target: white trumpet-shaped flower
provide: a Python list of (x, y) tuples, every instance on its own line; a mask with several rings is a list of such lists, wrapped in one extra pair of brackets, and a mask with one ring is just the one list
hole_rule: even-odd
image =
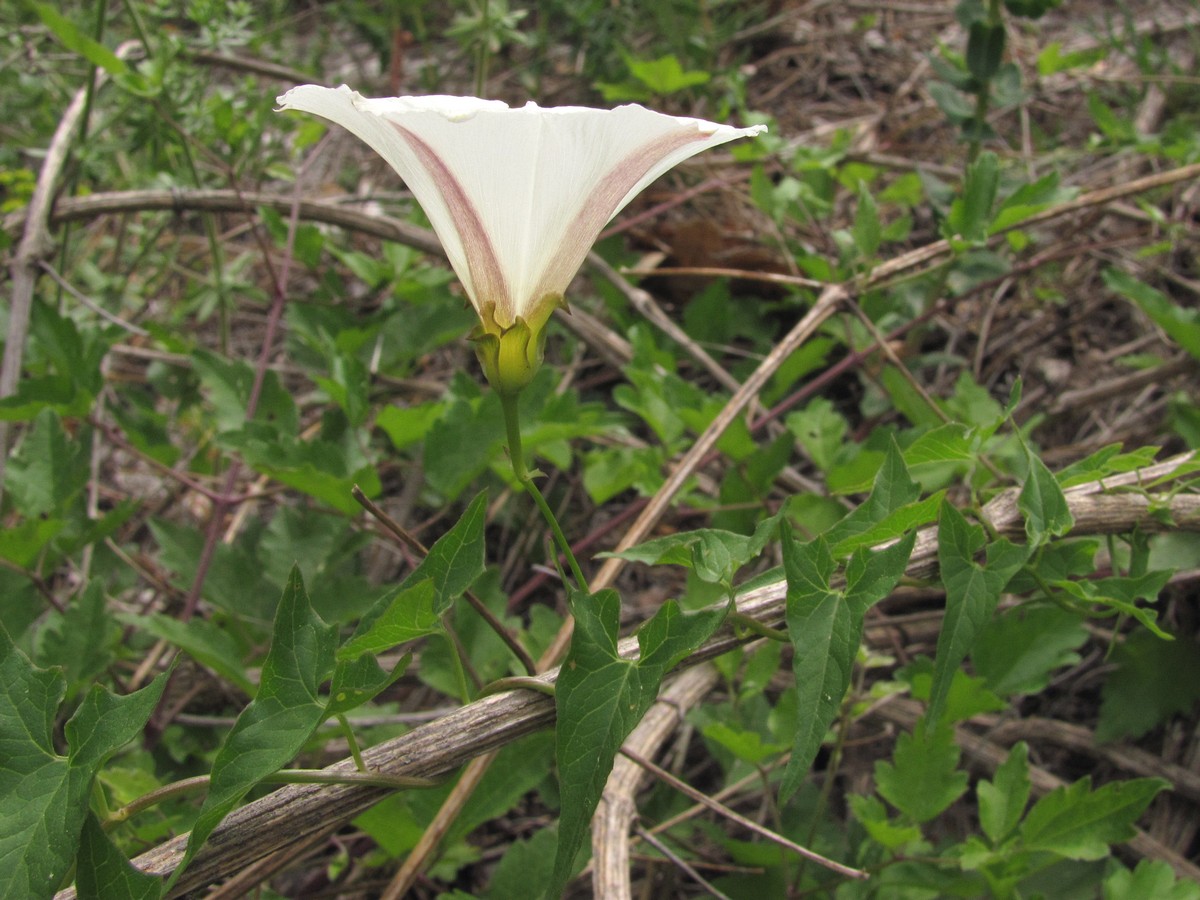
[(676, 164), (706, 149), (765, 130), (765, 126), (737, 128), (696, 119), (668, 116), (631, 104), (608, 110), (575, 107), (542, 108), (531, 102), (520, 108), (470, 97), (435, 96), (368, 99), (345, 86), (335, 89), (307, 85), (294, 88), (278, 99), (281, 108), (315, 113), (344, 127), (377, 151), (401, 176), (425, 212), (482, 323), (474, 335), (485, 372), (495, 388), (512, 394), (524, 387), (541, 361), (543, 327), (555, 308), (564, 306), (564, 293), (603, 227), (645, 187)]

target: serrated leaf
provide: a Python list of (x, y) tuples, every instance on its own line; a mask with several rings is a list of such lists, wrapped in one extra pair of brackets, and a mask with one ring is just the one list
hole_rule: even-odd
[(325, 718), (325, 704), (319, 695), (319, 687), (333, 673), (336, 629), (325, 624), (313, 611), (298, 568), (294, 567), (284, 590), (275, 619), (272, 644), (263, 665), (258, 693), (253, 701), (243, 710), (214, 758), (209, 791), (192, 830), (183, 860), (171, 878), (173, 885), (214, 829), (254, 785), (292, 760)]
[(621, 658), (616, 651), (620, 620), (620, 596), (613, 590), (604, 590), (594, 595), (574, 594), (570, 601), (576, 624), (570, 650), (560, 671), (556, 688), (556, 754), (562, 798), (558, 846), (551, 888), (546, 896), (557, 897), (572, 868), (620, 745), (654, 702), (665, 673), (712, 634), (726, 615), (723, 609), (685, 615), (675, 601), (668, 601), (637, 632), (640, 653), (637, 661)]
[(1023, 742), (1018, 742), (1011, 750), (1005, 762), (998, 766), (992, 781), (980, 781), (976, 789), (981, 827), (993, 845), (999, 844), (1014, 830), (1020, 821), (1029, 798), (1031, 789), (1028, 762), (1028, 746)]
[[(998, 712), (1007, 708), (1008, 704), (988, 688), (983, 679), (968, 675), (964, 669), (960, 668), (954, 671), (942, 718), (949, 722), (956, 723), (986, 712)], [(928, 702), (932, 686), (933, 659), (921, 656), (897, 673), (897, 680), (909, 681), (911, 697)]]
[(1042, 797), (1030, 811), (1020, 829), (1024, 847), (1029, 850), (1050, 852), (1066, 858), (1078, 860), (1098, 860), (1108, 856), (1110, 845), (1130, 840), (1135, 834), (1134, 823), (1157, 794), (1170, 786), (1165, 780), (1149, 778), (1109, 783), (1092, 792), (1090, 776), (1072, 784), (1058, 788)]
[(1168, 863), (1160, 860), (1142, 859), (1133, 870), (1121, 868), (1111, 873), (1103, 883), (1103, 900), (1145, 900), (1150, 897), (1156, 900), (1200, 900), (1200, 883), (1182, 879), (1177, 881), (1174, 872)]
[(830, 587), (836, 565), (823, 536), (806, 544), (797, 544), (786, 526), (782, 532), (784, 561), (787, 580), (786, 618), (789, 637), (794, 647), (793, 665), (796, 687), (797, 723), (791, 755), (779, 790), (784, 801), (796, 791), (816, 756), (827, 731), (837, 715), (851, 679), (855, 659), (861, 642), (866, 611), (891, 591), (903, 573), (915, 540), (915, 532), (885, 550), (859, 550), (847, 567), (847, 585), (843, 593)]
[(866, 830), (873, 840), (889, 850), (897, 850), (922, 839), (922, 833), (918, 826), (910, 824), (896, 824), (889, 819), (885, 806), (874, 796), (852, 794), (848, 798), (850, 808), (853, 815)]
[(52, 734), (55, 716), (66, 686), (60, 672), (37, 669), (12, 643), (5, 629), (0, 625), (0, 860), (0, 896), (28, 898), (51, 897), (73, 862), (88, 807), (95, 773), (110, 755), (138, 734), (160, 697), (167, 681), (165, 674), (137, 693), (119, 698), (97, 684), (65, 727), (70, 753), (66, 758), (55, 753)]
[(68, 696), (73, 697), (82, 686), (103, 670), (112, 661), (114, 647), (120, 636), (121, 630), (109, 615), (103, 584), (98, 580), (92, 580), (82, 592), (72, 598), (64, 614), (54, 620), (38, 634), (36, 658), (42, 666), (61, 666), (68, 680)]
[(1018, 507), (1025, 519), (1025, 529), (1030, 543), (1036, 547), (1055, 537), (1059, 537), (1070, 531), (1074, 521), (1063, 492), (1054, 476), (1038, 456), (1025, 446), (1028, 473), (1018, 498)]
[(786, 745), (765, 741), (760, 733), (751, 730), (736, 728), (722, 722), (713, 722), (704, 726), (703, 733), (706, 739), (722, 747), (739, 759), (756, 766), (786, 750)]
[(902, 734), (897, 741), (892, 762), (879, 761), (875, 763), (874, 774), (877, 791), (882, 797), (915, 822), (922, 823), (931, 820), (947, 808), (965, 792), (968, 782), (968, 773), (956, 770), (961, 751), (955, 743), (952, 728), (946, 725), (930, 730), (926, 721), (921, 719), (912, 733)]
[(68, 438), (57, 412), (46, 408), (36, 416), (28, 432), (11, 457), (7, 486), (18, 509), (28, 518), (48, 517), (51, 513), (62, 515), (70, 502), (86, 487), (89, 478), (88, 441)]
[(935, 726), (944, 710), (954, 672), (969, 652), (983, 629), (991, 619), (1003, 588), (1031, 554), (1028, 546), (1016, 545), (1002, 538), (987, 545), (985, 565), (978, 564), (973, 557), (986, 545), (983, 528), (969, 523), (953, 505), (947, 502), (943, 505), (938, 534), (938, 555), (942, 581), (946, 591), (946, 613), (938, 639), (928, 717)]
[(161, 897), (164, 882), (156, 876), (145, 873), (134, 867), (108, 837), (94, 814), (89, 813), (83, 827), (79, 849), (76, 859), (76, 889), (79, 900), (157, 900)]

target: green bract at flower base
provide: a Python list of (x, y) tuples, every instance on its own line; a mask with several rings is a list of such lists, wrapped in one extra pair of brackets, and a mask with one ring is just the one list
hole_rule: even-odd
[(534, 309), (531, 322), (521, 315), (516, 316), (514, 323), (508, 327), (501, 326), (495, 319), (494, 304), (485, 305), (480, 311), (481, 323), (473, 329), (469, 337), (475, 344), (476, 355), (489, 382), (496, 391), (502, 394), (516, 394), (528, 385), (542, 362), (545, 342), (545, 324), (555, 308), (568, 309), (563, 297), (546, 296)]
[(527, 385), (541, 362), (545, 326), (555, 308), (565, 308), (565, 291), (603, 227), (645, 187), (676, 164), (706, 149), (764, 131), (766, 126), (735, 128), (698, 119), (668, 116), (634, 104), (606, 110), (577, 107), (542, 108), (531, 102), (520, 108), (470, 97), (435, 96), (368, 99), (345, 86), (335, 89), (305, 84), (279, 97), (280, 108), (312, 112), (347, 128), (378, 152), (399, 174), (422, 206), (482, 324), (472, 334), (486, 377), (496, 390), (512, 395)]

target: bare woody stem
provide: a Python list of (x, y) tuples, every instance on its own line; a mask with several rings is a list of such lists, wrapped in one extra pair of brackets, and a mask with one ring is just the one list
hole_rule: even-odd
[(521, 440), (517, 394), (497, 391), (504, 415), (510, 460), (515, 476), (531, 496), (550, 528), (557, 544), (570, 568), (578, 590), (587, 592), (587, 581), (554, 514), (525, 465)]

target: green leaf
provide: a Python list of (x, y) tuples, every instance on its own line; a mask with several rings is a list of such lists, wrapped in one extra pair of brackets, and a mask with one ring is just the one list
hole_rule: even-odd
[(733, 727), (723, 722), (711, 722), (703, 727), (703, 734), (706, 739), (724, 748), (739, 759), (757, 766), (786, 750), (787, 745), (765, 741), (759, 732), (746, 729)]
[[(244, 361), (226, 359), (206, 350), (197, 349), (192, 354), (193, 366), (212, 403), (218, 429), (223, 432), (236, 432), (246, 424), (246, 411), (256, 379), (254, 368)], [(298, 413), (292, 395), (281, 383), (277, 373), (270, 369), (263, 382), (254, 418), (269, 434), (294, 437), (298, 432), (299, 422)]]
[(953, 505), (947, 502), (943, 505), (938, 534), (939, 545), (938, 552), (942, 580), (946, 590), (946, 614), (938, 639), (934, 673), (928, 715), (930, 722), (936, 724), (943, 712), (955, 671), (974, 645), (980, 633), (990, 620), (1004, 587), (1025, 562), (1031, 552), (1028, 546), (1015, 545), (1002, 538), (988, 545), (985, 565), (979, 565), (973, 557), (985, 546), (983, 528), (969, 523)]
[[(439, 538), (419, 565), (394, 591), (380, 599), (361, 619), (352, 638), (339, 650), (338, 659), (346, 660), (371, 650), (385, 649), (403, 641), (441, 630), (434, 622), (459, 599), (484, 571), (484, 527), (486, 519), (486, 492), (479, 492), (452, 528)], [(432, 594), (427, 600), (421, 582), (429, 582)], [(375, 625), (385, 619), (378, 632)]]
[(71, 767), (95, 772), (114, 753), (139, 735), (160, 700), (168, 679), (168, 673), (162, 673), (143, 689), (128, 695), (115, 695), (102, 685), (94, 684), (74, 714), (65, 726), (64, 731), (68, 744), (68, 761)]
[(723, 609), (685, 615), (675, 601), (668, 601), (637, 632), (640, 654), (636, 661), (622, 658), (616, 651), (620, 619), (620, 597), (615, 591), (605, 590), (594, 595), (574, 594), (570, 601), (576, 624), (570, 650), (561, 668), (556, 688), (556, 754), (562, 798), (558, 845), (553, 882), (547, 896), (557, 897), (570, 873), (620, 745), (653, 704), (663, 677), (678, 662), (712, 634), (726, 615)]
[(94, 813), (89, 813), (85, 821), (76, 862), (76, 887), (79, 900), (156, 900), (161, 897), (164, 882), (156, 876), (145, 873), (134, 867), (106, 835)]
[(263, 664), (259, 690), (254, 700), (243, 710), (213, 760), (210, 788), (190, 835), (184, 859), (171, 878), (173, 884), (215, 828), (254, 785), (292, 760), (325, 718), (325, 704), (319, 695), (319, 687), (333, 673), (336, 630), (322, 622), (312, 609), (297, 566), (294, 567), (276, 613), (271, 647)]
[(976, 789), (981, 827), (993, 845), (1001, 843), (1014, 829), (1020, 821), (1030, 796), (1031, 784), (1028, 763), (1028, 746), (1023, 742), (1018, 742), (1011, 750), (1004, 763), (998, 767), (992, 781), (980, 781)]
[(962, 195), (953, 201), (947, 221), (951, 236), (956, 235), (971, 243), (981, 244), (986, 240), (991, 219), (991, 211), (996, 198), (999, 180), (998, 160), (995, 154), (989, 151), (981, 154), (977, 160), (968, 167)]
[(407, 653), (398, 660), (390, 672), (383, 670), (372, 656), (364, 655), (350, 661), (339, 661), (334, 672), (325, 713), (327, 717), (341, 715), (368, 702), (396, 681), (406, 670), (412, 659), (412, 653)]
[(888, 850), (893, 851), (922, 840), (922, 833), (918, 826), (910, 824), (897, 824), (889, 819), (885, 805), (875, 797), (859, 794), (851, 794), (848, 798), (850, 808), (853, 815), (864, 827), (872, 839)]
[(831, 548), (867, 532), (899, 509), (918, 500), (921, 493), (921, 487), (910, 477), (902, 455), (894, 440), (890, 440), (869, 497), (824, 535)]
[(186, 622), (162, 614), (140, 615), (129, 614), (120, 616), (119, 621), (143, 630), (157, 638), (166, 641), (183, 650), (195, 660), (229, 681), (249, 696), (255, 694), (255, 686), (246, 673), (246, 665), (243, 654), (233, 636), (226, 630), (210, 620), (194, 618)]
[(803, 447), (814, 464), (823, 471), (828, 472), (839, 459), (846, 447), (849, 424), (828, 399), (817, 396), (801, 410), (789, 414), (785, 419), (785, 425)]
[(546, 890), (550, 882), (557, 838), (557, 828), (553, 825), (536, 831), (528, 840), (513, 841), (498, 864), (487, 894), (489, 900), (527, 900), (531, 897), (541, 896)]
[(385, 432), (396, 450), (401, 450), (424, 440), (432, 427), (445, 412), (444, 403), (437, 401), (406, 407), (393, 405), (380, 410), (375, 419), (375, 425)]
[(82, 32), (68, 19), (62, 15), (50, 4), (31, 2), (27, 3), (64, 47), (86, 59), (94, 65), (114, 76), (125, 74), (128, 70), (126, 63), (105, 46), (91, 39)]
[(55, 537), (67, 526), (66, 520), (57, 519), (30, 519), (13, 526), (0, 529), (0, 558), (22, 568), (31, 566)]
[(1018, 507), (1025, 519), (1025, 528), (1030, 544), (1036, 547), (1055, 537), (1059, 537), (1069, 532), (1074, 522), (1065, 497), (1056, 479), (1042, 461), (1028, 446), (1024, 444), (1028, 473), (1018, 498)]
[(703, 582), (729, 585), (740, 568), (760, 555), (788, 513), (786, 504), (775, 514), (758, 523), (753, 534), (748, 536), (719, 529), (702, 529), (674, 534), (650, 540), (618, 553), (598, 553), (599, 558), (615, 557), (652, 565), (681, 565), (692, 569)]
[(831, 549), (836, 558), (842, 558), (857, 550), (893, 541), (903, 535), (935, 520), (938, 516), (945, 492), (939, 491), (922, 500), (899, 507), (865, 530), (841, 541)]
[(1022, 184), (1005, 198), (990, 226), (990, 232), (994, 234), (1016, 225), (1033, 215), (1055, 204), (1067, 202), (1077, 196), (1079, 189), (1073, 187), (1063, 188), (1059, 186), (1060, 179), (1058, 173), (1051, 173), (1035, 181)]
[[(942, 718), (951, 723), (963, 721), (983, 713), (997, 712), (1007, 709), (1008, 704), (987, 687), (983, 679), (968, 675), (964, 669), (960, 668), (954, 671)], [(911, 697), (928, 702), (932, 691), (934, 661), (926, 656), (920, 656), (897, 673), (896, 680), (909, 682)]]
[(73, 697), (79, 689), (107, 667), (114, 657), (114, 650), (122, 631), (109, 614), (103, 584), (95, 578), (76, 596), (72, 598), (64, 614), (53, 619), (38, 634), (36, 659), (42, 666), (60, 666), (67, 677), (68, 697)]
[(977, 20), (970, 25), (966, 54), (967, 66), (973, 77), (983, 84), (989, 81), (995, 76), (1003, 59), (1007, 33), (1006, 29), (1002, 21), (992, 24), (985, 21)]
[(1200, 884), (1194, 881), (1181, 879), (1177, 881), (1170, 865), (1164, 861), (1144, 859), (1138, 862), (1136, 869), (1132, 870), (1121, 868), (1111, 873), (1103, 882), (1103, 900), (1145, 900), (1150, 897), (1156, 900), (1200, 900)]
[(4, 627), (0, 627), (0, 772), (0, 874), (0, 896), (28, 898), (50, 897), (68, 872), (73, 861), (88, 808), (94, 777), (107, 758), (139, 733), (162, 694), (167, 678), (165, 673), (137, 693), (119, 698), (97, 684), (65, 727), (69, 756), (63, 757), (54, 752), (53, 733), (54, 719), (66, 685), (59, 672), (38, 669), (13, 645)]
[(487, 491), (481, 491), (472, 501), (454, 526), (434, 543), (427, 556), (405, 581), (405, 586), (427, 578), (432, 580), (435, 591), (434, 609), (439, 615), (449, 609), (453, 602), (463, 595), (484, 571), (484, 527), (486, 523), (487, 503)]
[(915, 822), (923, 823), (936, 817), (965, 792), (968, 782), (968, 773), (956, 770), (961, 751), (954, 741), (953, 729), (947, 724), (930, 731), (925, 720), (920, 720), (912, 734), (902, 734), (897, 742), (892, 762), (877, 761), (873, 770), (877, 791), (882, 797)]
[(1052, 605), (1013, 609), (999, 616), (986, 625), (971, 651), (972, 664), (975, 671), (984, 678), (991, 689), (1002, 696), (1036, 694), (1045, 689), (1054, 671), (1080, 662), (1080, 656), (1076, 651), (1087, 641), (1089, 634), (1080, 616)]
[(1153, 464), (1161, 448), (1151, 446), (1139, 448), (1131, 452), (1122, 454), (1120, 444), (1112, 444), (1104, 447), (1085, 458), (1059, 471), (1056, 477), (1060, 485), (1064, 489), (1112, 475), (1133, 471)]
[(1110, 844), (1127, 841), (1135, 835), (1134, 823), (1158, 793), (1170, 786), (1162, 779), (1147, 778), (1109, 783), (1092, 792), (1090, 776), (1072, 784), (1058, 788), (1042, 797), (1029, 812), (1020, 828), (1023, 845), (1028, 850), (1049, 852), (1074, 860), (1098, 860), (1108, 856)]
[(852, 233), (856, 248), (863, 259), (870, 260), (876, 255), (882, 240), (882, 235), (878, 207), (865, 182), (859, 182), (858, 201)]
[(793, 665), (796, 687), (797, 722), (792, 751), (780, 788), (780, 797), (786, 801), (798, 789), (838, 712), (850, 682), (854, 663), (862, 639), (863, 625), (867, 610), (892, 590), (904, 571), (916, 537), (914, 532), (884, 550), (861, 549), (848, 564), (844, 593), (830, 587), (836, 565), (823, 536), (807, 544), (796, 544), (787, 526), (781, 531), (787, 584), (786, 617), (789, 637), (794, 647)]
[(1130, 634), (1124, 642), (1117, 645), (1112, 658), (1117, 668), (1105, 680), (1095, 738), (1102, 743), (1125, 738), (1137, 738), (1177, 715), (1188, 715), (1200, 699), (1200, 647), (1192, 640), (1182, 639), (1166, 642), (1146, 631), (1138, 630)]
[(370, 626), (358, 632), (337, 650), (338, 661), (354, 660), (366, 653), (378, 653), (414, 639), (442, 631), (441, 617), (434, 607), (435, 589), (433, 578), (428, 578), (408, 587), (407, 582), (391, 594), (391, 598), (377, 616), (373, 616)]
[(89, 478), (88, 440), (83, 436), (69, 438), (56, 411), (46, 409), (39, 413), (10, 460), (7, 486), (18, 509), (28, 518), (46, 517), (54, 513), (62, 515), (72, 500), (80, 494), (86, 486)]
[(1200, 313), (1196, 309), (1184, 308), (1174, 303), (1163, 293), (1137, 280), (1121, 270), (1110, 268), (1103, 271), (1103, 278), (1108, 288), (1134, 302), (1160, 327), (1193, 358), (1200, 359)]
[(707, 83), (711, 78), (710, 72), (700, 70), (684, 70), (675, 54), (669, 54), (653, 60), (639, 60), (626, 56), (626, 63), (631, 74), (640, 81), (654, 94), (666, 95), (680, 91), (690, 87)]
[(1053, 586), (1086, 603), (1108, 608), (1133, 617), (1161, 639), (1172, 640), (1171, 636), (1156, 624), (1157, 613), (1154, 609), (1138, 605), (1139, 599), (1153, 604), (1171, 576), (1171, 572), (1167, 570), (1153, 570), (1134, 577), (1119, 576), (1085, 581), (1053, 581)]

